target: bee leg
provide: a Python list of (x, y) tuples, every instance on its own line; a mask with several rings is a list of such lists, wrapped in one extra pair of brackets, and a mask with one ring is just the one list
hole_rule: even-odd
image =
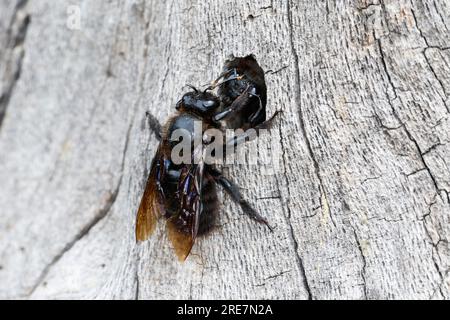
[(213, 82), (212, 80), (210, 87), (208, 88), (213, 89), (219, 85), (219, 81), (225, 77), (226, 76), (230, 74), (230, 70), (228, 70), (220, 74), (218, 78), (216, 78)]
[(269, 230), (273, 232), (273, 229), (265, 218), (258, 214), (256, 210), (244, 199), (239, 189), (239, 187), (230, 180), (224, 177), (221, 172), (215, 169), (210, 169), (210, 172), (216, 182), (220, 184), (223, 188), (231, 197), (233, 201), (240, 205), (244, 213), (257, 222), (265, 224), (269, 229)]
[(252, 127), (253, 127), (255, 123), (258, 118), (264, 111), (264, 109), (260, 95), (256, 94), (256, 90), (254, 87), (253, 89), (249, 94), (257, 98), (259, 102), (259, 106), (257, 111), (250, 116), (249, 120)]
[(213, 118), (215, 121), (219, 121), (224, 119), (228, 117), (232, 114), (238, 112), (244, 107), (245, 107), (249, 100), (251, 96), (250, 92), (251, 92), (250, 86), (247, 86), (247, 87), (233, 102), (230, 106), (226, 108), (222, 111), (215, 115)]
[(253, 140), (257, 137), (257, 134), (255, 130), (251, 130), (249, 129), (243, 133), (235, 136), (227, 141), (225, 146), (224, 149), (225, 151), (230, 150), (235, 150), (233, 149), (239, 145), (240, 145)]
[(146, 111), (146, 115), (148, 123), (150, 128), (154, 133), (157, 139), (160, 141), (162, 137), (162, 127), (160, 123), (157, 118), (148, 111)]
[[(270, 129), (273, 127), (274, 121), (278, 115), (282, 113), (282, 110), (277, 110), (269, 119), (253, 127), (255, 130), (264, 129)], [(253, 116), (251, 117), (256, 119), (256, 117)]]
[(233, 137), (227, 141), (224, 150), (228, 150), (232, 149), (237, 146), (249, 141), (251, 141), (257, 137), (258, 135), (258, 130), (263, 129), (267, 130), (272, 128), (274, 123), (275, 118), (283, 111), (277, 110), (271, 118), (254, 127), (249, 129), (244, 132)]
[[(242, 79), (243, 76), (239, 76), (237, 73), (237, 71), (234, 67), (234, 69), (228, 70), (224, 72), (215, 80), (214, 80), (208, 88), (210, 90), (214, 89), (222, 84), (232, 80), (238, 80)], [(219, 80), (224, 79), (221, 81)]]

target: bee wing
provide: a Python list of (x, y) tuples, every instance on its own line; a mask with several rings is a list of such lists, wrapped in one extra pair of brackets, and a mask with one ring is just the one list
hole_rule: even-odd
[(203, 182), (204, 165), (203, 160), (198, 164), (193, 164), (188, 166), (182, 173), (180, 177), (178, 189), (180, 204), (180, 210), (179, 214), (172, 217), (167, 221), (167, 228), (169, 239), (173, 245), (176, 253), (180, 261), (184, 261), (186, 259), (190, 252), (197, 236), (202, 208), (201, 197), (201, 193)]
[(191, 250), (195, 240), (189, 233), (185, 233), (181, 231), (177, 225), (176, 216), (175, 216), (168, 219), (166, 225), (169, 239), (173, 246), (176, 254), (179, 260), (182, 261), (186, 260)]
[(150, 174), (147, 183), (138, 211), (136, 219), (136, 228), (135, 232), (137, 241), (145, 241), (153, 232), (156, 226), (157, 219), (164, 214), (163, 197), (162, 191), (158, 187), (158, 183), (161, 182), (164, 176), (164, 166), (165, 156), (160, 152), (161, 148), (158, 148), (156, 155), (152, 162)]

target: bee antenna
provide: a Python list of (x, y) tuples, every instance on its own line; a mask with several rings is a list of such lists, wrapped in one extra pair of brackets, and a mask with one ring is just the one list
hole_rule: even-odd
[(198, 89), (194, 86), (190, 84), (188, 84), (184, 85), (190, 88), (196, 92), (194, 93), (198, 93)]

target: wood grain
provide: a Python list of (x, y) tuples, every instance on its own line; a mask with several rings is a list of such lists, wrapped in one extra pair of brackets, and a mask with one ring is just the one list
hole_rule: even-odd
[[(70, 1), (81, 9), (80, 29), (69, 29), (67, 2), (18, 0), (0, 3), (0, 298), (96, 299), (231, 299), (450, 299), (450, 41), (450, 6), (445, 0), (351, 1), (150, 1), (146, 0)], [(175, 258), (161, 224), (150, 241), (136, 246), (133, 233), (135, 217), (157, 141), (146, 121), (146, 110), (163, 122), (173, 111), (185, 84), (204, 85), (219, 73), (226, 55), (254, 53), (267, 73), (269, 114), (282, 108), (282, 118), (260, 143), (276, 149), (260, 148), (258, 158), (261, 163), (275, 155), (280, 159), (278, 172), (269, 175), (262, 165), (234, 165), (224, 171), (240, 184), (247, 199), (276, 227), (274, 233), (246, 218), (226, 194), (220, 194), (224, 202), (217, 231), (196, 243), (191, 257), (182, 265)]]

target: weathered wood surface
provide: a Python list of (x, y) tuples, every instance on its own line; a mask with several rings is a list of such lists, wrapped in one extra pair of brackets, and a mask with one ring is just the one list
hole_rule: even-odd
[[(67, 28), (68, 1), (1, 1), (0, 6), (0, 159), (0, 298), (99, 298), (138, 299), (159, 298), (257, 298), (317, 299), (450, 298), (450, 97), (450, 6), (446, 0), (370, 1), (71, 1), (81, 12), (80, 30)], [(277, 227), (274, 234), (240, 214), (238, 209), (225, 194), (220, 226), (212, 235), (197, 242), (192, 256), (183, 265), (177, 262), (161, 227), (151, 240), (137, 247), (133, 236), (135, 214), (157, 141), (144, 120), (147, 109), (163, 122), (172, 113), (186, 83), (203, 84), (217, 75), (226, 55), (254, 53), (267, 71), (269, 94), (269, 113), (283, 108), (283, 118), (265, 139), (280, 143), (281, 173), (265, 176), (260, 168), (248, 165), (230, 167), (227, 174), (240, 183), (248, 200)]]

